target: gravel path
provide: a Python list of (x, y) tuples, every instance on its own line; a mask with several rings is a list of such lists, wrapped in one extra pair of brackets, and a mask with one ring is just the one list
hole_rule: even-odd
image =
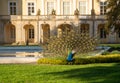
[(40, 57), (0, 57), (0, 64), (10, 64), (23, 63), (36, 63), (39, 58)]

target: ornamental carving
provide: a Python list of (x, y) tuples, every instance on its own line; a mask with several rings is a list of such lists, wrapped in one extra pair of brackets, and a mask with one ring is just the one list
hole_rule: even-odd
[(77, 8), (74, 12), (74, 15), (79, 15), (79, 10)]
[(53, 8), (52, 13), (52, 15), (56, 15), (56, 12)]
[(37, 14), (38, 15), (40, 15), (41, 12), (40, 9), (38, 9)]

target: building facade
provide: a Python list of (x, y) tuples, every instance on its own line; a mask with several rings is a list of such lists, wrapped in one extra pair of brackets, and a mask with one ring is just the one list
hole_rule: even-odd
[(0, 3), (0, 42), (1, 44), (5, 43), (16, 44), (21, 45), (26, 43), (27, 42), (31, 43), (32, 44), (38, 44), (41, 42), (45, 42), (46, 40), (46, 38), (48, 38), (53, 35), (60, 35), (63, 30), (64, 26), (71, 27), (75, 30), (79, 32), (87, 32), (91, 35), (89, 36), (98, 36), (101, 43), (120, 43), (120, 31), (119, 31), (116, 33), (111, 33), (107, 34), (105, 30), (105, 24), (107, 21), (105, 17), (106, 9), (105, 10), (107, 3), (106, 4), (105, 0), (1, 0)]

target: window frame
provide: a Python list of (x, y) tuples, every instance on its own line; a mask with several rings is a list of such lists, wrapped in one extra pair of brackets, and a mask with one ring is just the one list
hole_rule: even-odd
[[(63, 9), (63, 15), (70, 15), (71, 11), (70, 10), (71, 10), (70, 3), (69, 1), (63, 1)], [(66, 13), (64, 7), (65, 6), (66, 7), (67, 7), (66, 9), (68, 10), (68, 8), (69, 7), (69, 12), (67, 11)], [(67, 4), (67, 6), (65, 5), (64, 5), (66, 3), (69, 3), (69, 5)]]
[[(17, 4), (17, 1), (8, 1), (8, 15), (17, 15), (17, 12), (18, 12), (18, 7), (17, 6), (18, 4)], [(16, 8), (16, 11), (14, 9), (11, 11), (11, 6), (10, 6), (10, 3), (16, 3), (16, 5), (15, 6), (12, 5), (12, 9), (14, 7)], [(11, 12), (12, 12), (12, 13)]]
[(89, 29), (90, 27), (91, 26), (87, 23), (83, 24), (85, 23), (81, 24), (80, 29), (80, 33), (90, 33)]
[(101, 28), (100, 29), (100, 38), (103, 39), (107, 38), (107, 34), (104, 27), (103, 27)]
[(15, 39), (16, 35), (16, 31), (15, 27), (11, 27), (10, 31), (11, 35), (10, 35), (12, 39)]
[[(27, 15), (31, 15), (35, 15), (36, 13), (36, 5), (34, 1), (31, 1), (27, 2)], [(29, 7), (29, 2), (30, 4), (34, 4), (35, 5), (30, 5)], [(29, 9), (30, 7), (30, 14), (29, 13)], [(33, 9), (33, 8), (34, 8), (35, 9)], [(34, 10), (34, 13), (33, 11)]]
[[(80, 15), (81, 14), (87, 14), (87, 1), (79, 1), (79, 5), (78, 6)], [(85, 12), (82, 11), (82, 13), (80, 7), (85, 7)], [(83, 3), (81, 6), (80, 4), (81, 2), (85, 2), (84, 6)]]
[[(53, 9), (55, 9), (54, 4), (56, 3), (53, 2), (47, 2), (47, 15), (50, 15), (51, 14)], [(52, 9), (48, 10), (50, 8), (51, 7), (54, 7)], [(48, 3), (50, 3), (50, 7), (48, 5)], [(52, 6), (51, 4), (52, 3)]]
[(107, 11), (106, 9), (107, 3), (106, 1), (101, 1), (99, 2), (100, 6), (100, 15), (105, 15)]
[(34, 39), (35, 35), (35, 33), (34, 28), (29, 28), (28, 30), (29, 36), (28, 34), (29, 38), (28, 36), (29, 39)]

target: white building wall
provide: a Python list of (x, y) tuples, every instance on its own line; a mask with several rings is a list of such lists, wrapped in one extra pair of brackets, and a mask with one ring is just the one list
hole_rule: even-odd
[[(10, 18), (12, 19), (7, 19), (7, 21), (6, 22), (10, 20), (16, 28), (16, 43), (19, 42), (26, 42), (25, 37), (25, 31), (24, 27), (25, 25), (30, 23), (31, 24), (34, 26), (35, 34), (34, 44), (35, 43), (39, 43), (43, 36), (43, 34), (41, 24), (43, 24), (45, 22), (49, 24), (50, 26), (51, 33), (50, 34), (52, 35), (57, 32), (57, 26), (61, 24), (66, 23), (71, 24), (73, 26), (78, 26), (79, 22), (80, 24), (84, 23), (88, 23), (90, 27), (89, 28), (90, 34), (92, 37), (94, 31), (94, 36), (96, 33), (97, 35), (98, 25), (101, 24), (101, 21), (96, 21), (95, 19), (94, 23), (95, 24), (93, 26), (93, 21), (91, 20), (90, 19), (91, 12), (92, 6), (92, 0), (22, 0), (22, 6), (17, 7), (21, 9), (18, 15), (21, 13), (22, 18), (26, 16), (26, 18), (22, 19), (18, 19), (13, 16), (14, 18), (15, 19)], [(80, 18), (83, 20), (77, 19), (75, 19), (74, 12), (76, 9), (77, 7), (79, 10), (79, 2), (81, 1), (85, 1), (88, 3), (86, 5), (87, 9), (87, 13), (85, 14), (90, 15), (87, 18), (83, 17), (84, 18)], [(47, 2), (54, 2), (54, 8), (56, 11), (56, 16), (51, 17), (52, 16), (47, 16), (52, 18), (53, 19), (50, 19), (44, 20), (47, 18), (45, 18), (47, 14)], [(61, 16), (63, 15), (63, 2), (66, 1), (70, 2), (70, 14), (68, 15), (73, 15), (67, 19), (62, 19), (66, 17)], [(35, 4), (35, 12), (32, 16), (34, 17), (29, 17), (26, 15), (28, 15), (28, 10), (27, 3), (30, 2), (34, 2)], [(94, 2), (95, 14), (98, 15), (100, 14), (100, 8), (99, 1), (106, 1), (104, 0), (94, 0)], [(5, 35), (3, 29), (4, 31), (4, 27), (2, 22), (0, 22), (0, 42), (3, 42), (3, 40), (6, 40)], [(110, 43), (117, 41), (119, 41), (120, 43), (120, 38), (116, 38), (117, 35), (115, 34), (114, 35), (113, 33), (112, 38), (110, 34), (109, 37), (105, 40), (103, 40), (104, 41), (108, 41), (106, 42), (110, 41)], [(8, 10), (8, 3), (6, 3), (6, 0), (1, 0), (1, 3), (3, 3), (6, 5), (2, 7), (4, 7), (6, 6), (5, 10), (7, 10)], [(42, 11), (40, 12), (41, 16), (40, 14), (39, 19), (38, 21), (38, 17), (35, 17), (37, 13), (38, 9), (39, 9)], [(7, 14), (4, 10), (0, 15), (5, 14), (3, 15), (7, 15), (8, 13), (8, 11), (7, 12)], [(14, 0), (9, 0), (12, 1), (16, 1)], [(93, 32), (93, 27), (94, 26), (94, 30)], [(2, 10), (1, 8), (0, 6), (0, 10)], [(18, 4), (20, 2), (19, 0)], [(102, 38), (101, 40), (102, 42)], [(34, 18), (36, 19), (33, 19)]]

